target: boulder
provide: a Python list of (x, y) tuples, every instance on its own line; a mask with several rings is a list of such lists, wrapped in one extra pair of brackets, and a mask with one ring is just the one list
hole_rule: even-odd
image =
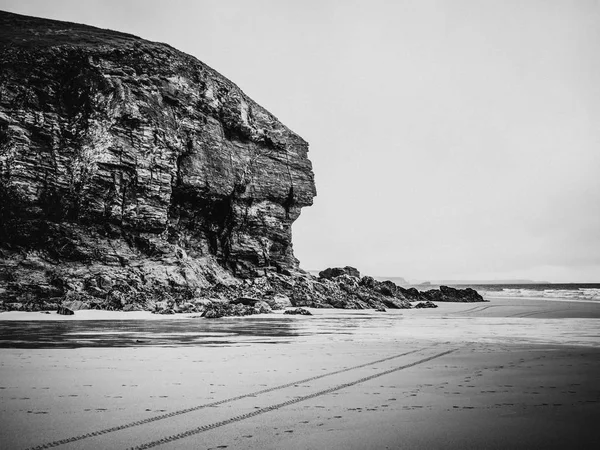
[(276, 294), (271, 298), (267, 298), (264, 300), (268, 303), (272, 310), (279, 310), (287, 308), (292, 306), (291, 299), (286, 295), (280, 294)]
[(159, 301), (161, 302), (156, 302), (154, 305), (154, 309), (152, 312), (156, 314), (174, 314), (175, 312), (173, 309), (173, 305), (171, 302), (165, 301)]
[(61, 305), (63, 307), (74, 311), (91, 309), (90, 307), (90, 303), (86, 301), (78, 300), (73, 300), (71, 301), (63, 301)]
[(263, 314), (272, 313), (272, 309), (268, 303), (264, 301), (259, 301), (253, 306), (254, 310), (254, 314)]
[(133, 303), (132, 303), (124, 306), (122, 310), (125, 312), (139, 311), (143, 311), (145, 309), (141, 305)]
[(334, 268), (328, 268), (320, 272), (319, 273), (319, 278), (330, 279), (338, 277), (344, 275), (348, 275), (352, 277), (360, 278), (360, 272), (355, 268), (350, 266), (346, 266), (342, 268), (338, 267)]
[(70, 309), (61, 305), (58, 307), (57, 314), (62, 315), (72, 315), (76, 314)]
[(244, 316), (256, 314), (271, 313), (271, 309), (267, 303), (262, 301), (258, 301), (253, 305), (245, 305), (241, 303), (212, 303), (208, 305), (200, 317), (211, 319), (232, 316)]
[(253, 306), (257, 304), (260, 300), (255, 298), (247, 297), (239, 297), (235, 299), (230, 301), (231, 304), (239, 304), (247, 306)]
[(432, 301), (447, 302), (481, 302), (485, 301), (481, 295), (471, 288), (459, 289), (446, 286), (440, 286), (439, 290), (429, 290), (421, 293), (425, 298)]
[(439, 306), (434, 303), (430, 301), (424, 301), (426, 302), (421, 302), (414, 305), (414, 308), (418, 309), (425, 308), (436, 308)]
[(309, 311), (303, 308), (295, 308), (297, 309), (288, 310), (284, 311), (284, 314), (289, 315), (311, 315), (313, 314)]

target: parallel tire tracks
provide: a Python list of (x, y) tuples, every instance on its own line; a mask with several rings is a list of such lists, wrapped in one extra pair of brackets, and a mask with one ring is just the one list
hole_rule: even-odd
[(421, 364), (451, 353), (455, 351), (455, 348), (420, 360), (384, 371), (353, 381), (337, 385), (333, 387), (289, 400), (284, 402), (258, 409), (246, 414), (240, 415), (221, 421), (205, 425), (198, 427), (137, 446), (131, 448), (128, 450), (145, 450), (182, 439), (236, 422), (248, 419), (252, 417), (272, 411), (294, 404), (334, 392), (349, 387), (395, 372)]
[(129, 423), (72, 437), (62, 439), (28, 448), (27, 450), (40, 450), (52, 448), (71, 443), (115, 432), (169, 418), (196, 411), (202, 409), (236, 401), (242, 399), (259, 395), (301, 384), (365, 367), (395, 359), (424, 350), (424, 348), (406, 352), (370, 362), (346, 368), (300, 380), (229, 398), (184, 409), (179, 410)]
[(480, 305), (470, 309), (462, 311), (460, 311), (460, 314), (469, 313), (477, 313), (493, 307), (498, 306), (499, 305)]
[(521, 313), (514, 314), (508, 317), (513, 317), (524, 318), (547, 313), (552, 312), (557, 312), (568, 311), (569, 309), (570, 308), (566, 308), (562, 309), (548, 309), (529, 312)]

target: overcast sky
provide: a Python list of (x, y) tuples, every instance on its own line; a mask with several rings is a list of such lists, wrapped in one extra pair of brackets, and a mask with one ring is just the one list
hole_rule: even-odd
[(238, 84), (246, 93), (309, 142), (318, 191), (314, 206), (305, 209), (293, 228), (295, 253), (305, 270), (352, 264), (365, 274), (404, 277), (411, 280), (527, 278), (554, 281), (600, 281), (600, 0), (504, 0), (390, 1), (306, 0), (164, 1), (0, 0), (0, 9), (37, 16), (77, 22), (118, 30), (166, 43), (195, 56)]

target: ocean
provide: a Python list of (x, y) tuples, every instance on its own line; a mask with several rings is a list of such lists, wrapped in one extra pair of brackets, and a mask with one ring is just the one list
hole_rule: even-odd
[(469, 286), (481, 293), (485, 297), (497, 297), (542, 298), (552, 300), (560, 299), (567, 300), (592, 301), (600, 301), (600, 283), (572, 283), (558, 284), (551, 283), (547, 284), (513, 284), (471, 285)]
[[(479, 284), (472, 283), (468, 284), (447, 284), (447, 286), (458, 288), (463, 288), (470, 287), (478, 291), (484, 298), (491, 297), (530, 298), (556, 300), (600, 301), (600, 283), (541, 283), (537, 284), (533, 283), (515, 284)], [(431, 284), (426, 285), (412, 285), (408, 286), (400, 284), (404, 287), (414, 287), (420, 290), (425, 290), (438, 288), (439, 284)], [(393, 277), (389, 280), (396, 282)]]

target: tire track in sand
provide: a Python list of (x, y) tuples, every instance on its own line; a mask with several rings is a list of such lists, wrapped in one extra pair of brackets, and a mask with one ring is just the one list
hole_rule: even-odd
[(451, 349), (417, 361), (361, 378), (357, 380), (334, 386), (330, 388), (292, 399), (284, 402), (258, 409), (246, 414), (240, 415), (221, 421), (206, 425), (201, 426), (176, 434), (127, 449), (130, 450), (145, 450), (169, 443), (233, 423), (237, 422), (291, 405), (321, 396), (377, 378), (391, 373), (415, 366), (449, 354), (457, 350)]
[(279, 390), (327, 377), (343, 373), (395, 359), (427, 349), (421, 348), (362, 364), (300, 380), (245, 394), (187, 408), (125, 424), (66, 438), (27, 448), (26, 450), (40, 450), (52, 448), (86, 439), (95, 437), (162, 420), (188, 413), (202, 409), (216, 406), (246, 398), (256, 396), (274, 391)]

